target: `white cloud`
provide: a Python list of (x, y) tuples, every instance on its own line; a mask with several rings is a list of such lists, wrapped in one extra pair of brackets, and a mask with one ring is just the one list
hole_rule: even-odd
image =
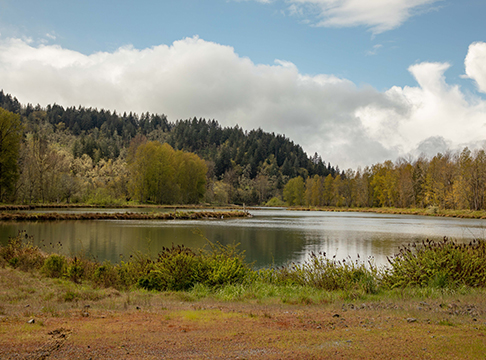
[(465, 68), (467, 77), (474, 80), (477, 84), (478, 88), (481, 92), (486, 93), (486, 42), (475, 42), (469, 46), (468, 54), (467, 54), (465, 62)]
[[(385, 92), (380, 92), (370, 87), (359, 88), (351, 81), (327, 74), (311, 75), (301, 74), (295, 64), (280, 59), (271, 65), (255, 64), (248, 58), (238, 56), (232, 47), (205, 41), (196, 37), (141, 50), (126, 45), (111, 53), (103, 52), (87, 55), (52, 45), (34, 46), (23, 40), (15, 39), (0, 42), (0, 88), (18, 98), (21, 102), (45, 105), (55, 103), (65, 106), (82, 106), (124, 111), (165, 113), (172, 121), (196, 116), (217, 120), (224, 126), (238, 125), (248, 130), (260, 127), (267, 131), (285, 134), (311, 154), (318, 151), (325, 160), (344, 168), (368, 165), (419, 150), (447, 144), (454, 146), (480, 142), (485, 131), (486, 113), (486, 102), (480, 98), (466, 98), (458, 86), (446, 84), (444, 73), (450, 65), (442, 63), (422, 63), (408, 68), (419, 84), (415, 87), (394, 87)], [(467, 74), (480, 84), (485, 65), (478, 58), (470, 68), (478, 69)]]
[(289, 14), (307, 17), (314, 19), (311, 23), (316, 26), (329, 27), (347, 27), (364, 26), (368, 28), (375, 34), (381, 33), (398, 27), (406, 21), (407, 19), (421, 11), (430, 9), (429, 5), (442, 0), (285, 0), (289, 4), (288, 8)]
[(467, 98), (457, 85), (450, 85), (446, 83), (444, 73), (451, 66), (446, 63), (421, 63), (408, 67), (420, 87), (394, 87), (384, 93), (398, 104), (403, 103), (407, 110), (405, 113), (398, 113), (393, 109), (384, 109), (371, 104), (358, 110), (355, 115), (360, 118), (369, 136), (382, 144), (387, 148), (397, 149), (400, 154), (416, 153), (427, 146), (427, 155), (431, 155), (431, 146), (436, 146), (437, 151), (443, 151), (445, 143), (453, 149), (468, 145), (474, 147), (482, 142), (486, 128), (486, 102), (478, 97)]
[(379, 49), (383, 47), (383, 45), (381, 44), (377, 44), (373, 46), (372, 50), (369, 50), (366, 54), (367, 56), (371, 56), (376, 55)]

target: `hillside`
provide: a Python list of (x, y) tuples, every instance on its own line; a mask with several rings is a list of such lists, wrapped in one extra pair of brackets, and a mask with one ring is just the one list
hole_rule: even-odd
[[(305, 177), (316, 175), (322, 176), (333, 175), (339, 170), (324, 162), (318, 154), (310, 158), (300, 146), (283, 135), (265, 132), (261, 129), (246, 131), (239, 127), (222, 127), (217, 121), (196, 118), (171, 122), (162, 114), (119, 114), (111, 111), (80, 107), (65, 107), (55, 104), (45, 107), (21, 104), (15, 97), (0, 90), (0, 107), (19, 115), (24, 129), (19, 159), (20, 182), (29, 169), (25, 169), (28, 142), (32, 147), (37, 141), (39, 150), (55, 152), (69, 158), (65, 179), (68, 183), (80, 173), (80, 166), (86, 168), (91, 160), (92, 172), (108, 163), (117, 164), (119, 173), (127, 172), (121, 168), (141, 143), (152, 141), (169, 144), (175, 150), (195, 153), (206, 162), (207, 169), (206, 184), (206, 196), (200, 200), (208, 202), (261, 204), (273, 197), (281, 197), (283, 187), (290, 178), (297, 176)], [(11, 199), (22, 202), (53, 201), (86, 201), (93, 197), (86, 189), (75, 197), (59, 194), (48, 196), (31, 194), (27, 196), (22, 194), (22, 188), (30, 187), (21, 182), (17, 187), (18, 192)], [(129, 200), (133, 197), (129, 192), (118, 189), (110, 197)], [(38, 192), (46, 194), (41, 188)]]

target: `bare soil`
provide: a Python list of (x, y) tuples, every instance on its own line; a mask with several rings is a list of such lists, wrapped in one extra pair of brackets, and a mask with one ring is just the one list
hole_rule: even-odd
[(445, 299), (358, 301), (341, 301), (319, 304), (284, 304), (278, 299), (226, 302), (207, 299), (189, 302), (183, 293), (159, 294), (140, 292), (120, 293), (114, 290), (102, 290), (77, 289), (79, 296), (68, 302), (65, 294), (72, 290), (63, 282), (39, 277), (7, 269), (0, 269), (0, 359), (484, 359), (486, 352), (486, 307), (484, 299), (460, 296)]

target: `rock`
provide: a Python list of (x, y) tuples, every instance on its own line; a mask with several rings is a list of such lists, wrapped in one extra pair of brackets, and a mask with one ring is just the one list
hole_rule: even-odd
[(89, 313), (87, 312), (83, 312), (82, 315), (82, 317), (89, 317)]
[(417, 321), (417, 319), (413, 318), (407, 318), (407, 322), (412, 323)]

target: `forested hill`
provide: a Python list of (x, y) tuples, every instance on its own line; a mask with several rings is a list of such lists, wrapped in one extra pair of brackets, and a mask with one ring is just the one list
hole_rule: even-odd
[(22, 116), (22, 121), (27, 127), (27, 131), (37, 131), (42, 124), (49, 124), (56, 128), (62, 123), (62, 128), (68, 130), (78, 138), (73, 145), (73, 153), (77, 158), (86, 153), (93, 158), (115, 159), (119, 154), (120, 146), (127, 147), (132, 139), (138, 134), (145, 136), (150, 140), (159, 140), (169, 143), (174, 149), (194, 152), (206, 160), (215, 162), (214, 174), (219, 177), (236, 165), (249, 169), (250, 178), (254, 179), (265, 162), (273, 166), (272, 172), (280, 171), (284, 176), (293, 177), (299, 175), (305, 176), (316, 175), (324, 176), (335, 173), (336, 169), (323, 161), (319, 155), (309, 157), (302, 148), (283, 135), (265, 132), (261, 129), (245, 131), (238, 126), (232, 127), (223, 127), (215, 120), (196, 119), (182, 120), (172, 123), (163, 115), (145, 113), (140, 115), (130, 113), (118, 114), (114, 112), (81, 107), (64, 107), (54, 104), (43, 108), (29, 104), (22, 106), (18, 100), (2, 90), (0, 94), (0, 107)]
[(45, 140), (51, 145), (57, 144), (70, 152), (75, 159), (88, 155), (96, 165), (101, 159), (105, 161), (126, 158), (131, 144), (146, 141), (156, 141), (169, 144), (176, 150), (182, 150), (195, 153), (206, 161), (208, 169), (208, 184), (222, 180), (234, 190), (229, 189), (229, 202), (257, 202), (256, 191), (251, 191), (252, 195), (247, 199), (236, 190), (251, 187), (247, 180), (259, 179), (269, 184), (262, 195), (261, 191), (257, 201), (261, 202), (280, 194), (287, 180), (299, 175), (304, 178), (315, 175), (326, 176), (330, 174), (334, 176), (340, 170), (324, 162), (318, 154), (311, 157), (306, 154), (302, 148), (283, 135), (265, 132), (261, 129), (246, 131), (239, 127), (222, 127), (217, 121), (198, 118), (169, 122), (165, 115), (146, 113), (142, 114), (126, 113), (120, 114), (111, 111), (80, 107), (65, 107), (55, 104), (45, 107), (21, 104), (13, 95), (5, 94), (2, 89), (0, 93), (0, 107), (21, 116), (21, 121), (24, 127), (24, 137), (29, 134)]

